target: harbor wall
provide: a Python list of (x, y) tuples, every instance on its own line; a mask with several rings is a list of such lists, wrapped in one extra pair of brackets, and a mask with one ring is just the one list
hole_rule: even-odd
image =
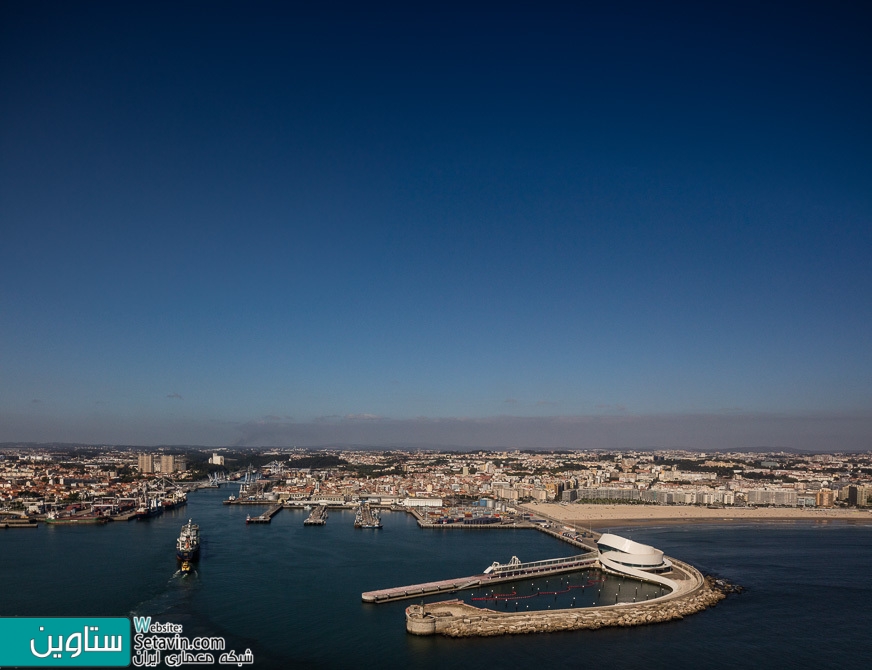
[(730, 587), (698, 573), (695, 587), (680, 594), (642, 603), (630, 603), (599, 607), (516, 613), (504, 613), (472, 606), (457, 600), (411, 606), (406, 609), (406, 628), (409, 633), (419, 635), (441, 634), (450, 637), (492, 636), (592, 629), (614, 626), (628, 627), (672, 621), (711, 607), (724, 598)]

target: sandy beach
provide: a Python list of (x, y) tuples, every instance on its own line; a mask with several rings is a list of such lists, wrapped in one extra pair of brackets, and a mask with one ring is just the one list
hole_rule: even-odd
[(561, 505), (556, 503), (523, 504), (522, 508), (534, 515), (545, 516), (557, 521), (597, 529), (615, 526), (696, 523), (772, 522), (777, 523), (800, 521), (872, 523), (872, 511), (866, 510), (834, 508), (830, 509), (788, 508), (730, 508), (714, 509), (693, 506), (580, 504)]

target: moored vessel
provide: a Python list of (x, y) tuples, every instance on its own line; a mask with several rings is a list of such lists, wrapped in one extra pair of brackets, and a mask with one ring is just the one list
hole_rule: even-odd
[(109, 518), (103, 515), (91, 513), (81, 514), (67, 514), (49, 513), (44, 520), (48, 524), (102, 524), (108, 522)]

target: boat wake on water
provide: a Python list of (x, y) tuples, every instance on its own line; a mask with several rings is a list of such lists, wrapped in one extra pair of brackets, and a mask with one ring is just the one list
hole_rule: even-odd
[(185, 573), (180, 566), (175, 570), (156, 594), (152, 597), (137, 604), (130, 613), (130, 616), (150, 616), (169, 620), (183, 624), (192, 620), (196, 609), (194, 602), (196, 595), (202, 586), (195, 569)]

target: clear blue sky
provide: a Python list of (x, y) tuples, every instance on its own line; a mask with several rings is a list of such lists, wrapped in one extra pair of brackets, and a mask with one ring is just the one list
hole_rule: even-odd
[(867, 3), (524, 3), (40, 2), (8, 0), (0, 4), (0, 440), (165, 444), (442, 444), (509, 447), (782, 446), (825, 450), (872, 448), (872, 10)]

